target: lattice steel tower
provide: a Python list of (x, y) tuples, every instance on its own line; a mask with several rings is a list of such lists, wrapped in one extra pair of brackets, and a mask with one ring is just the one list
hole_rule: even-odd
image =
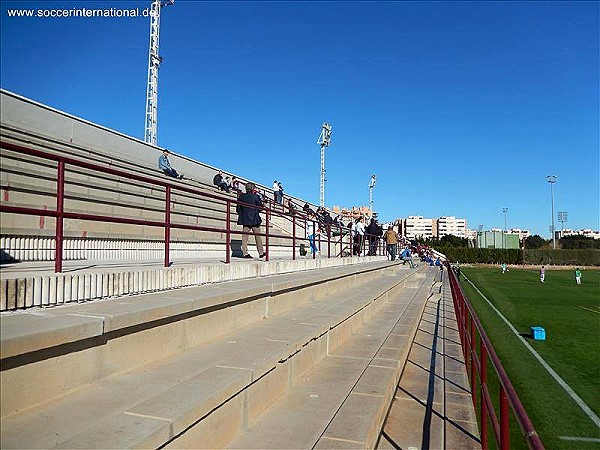
[(325, 198), (324, 200), (325, 192), (325, 172), (326, 174), (325, 165), (325, 148), (329, 146), (331, 137), (332, 129), (331, 125), (326, 122), (323, 123), (320, 136), (317, 142), (321, 148), (320, 157), (321, 161), (320, 184), (320, 206), (325, 206)]
[(165, 6), (174, 4), (174, 0), (160, 1), (162, 0), (153, 0), (152, 3), (150, 19), (150, 38), (149, 49), (148, 72), (148, 78), (146, 102), (145, 133), (145, 141), (153, 145), (157, 145), (157, 124), (158, 102), (158, 74), (160, 63), (163, 61), (159, 54), (160, 15), (161, 8)]

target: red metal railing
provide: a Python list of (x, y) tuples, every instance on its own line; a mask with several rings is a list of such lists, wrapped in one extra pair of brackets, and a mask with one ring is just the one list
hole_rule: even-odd
[[(0, 204), (0, 212), (7, 213), (52, 217), (56, 218), (55, 237), (55, 272), (62, 272), (63, 262), (64, 220), (69, 219), (157, 227), (164, 229), (164, 264), (166, 268), (171, 264), (170, 255), (171, 229), (178, 229), (225, 233), (225, 262), (230, 264), (231, 254), (231, 235), (252, 235), (231, 227), (231, 208), (235, 205), (245, 205), (231, 198), (209, 193), (178, 183), (176, 184), (126, 171), (55, 154), (7, 142), (0, 141), (0, 147), (14, 152), (57, 162), (56, 184), (56, 210), (6, 205)], [(107, 174), (145, 183), (151, 186), (164, 188), (164, 221), (149, 220), (133, 218), (65, 211), (65, 173), (68, 166), (85, 169), (100, 174)], [(200, 197), (226, 206), (225, 228), (177, 223), (173, 223), (171, 205), (174, 191)], [(286, 213), (282, 206), (278, 205), (279, 212), (272, 204), (270, 208), (264, 205), (261, 209), (265, 216), (265, 232), (260, 234), (265, 240), (266, 259), (268, 262), (270, 242), (272, 238), (288, 239), (292, 241), (292, 259), (296, 259), (297, 240), (308, 241), (308, 237), (297, 236), (298, 221), (306, 227), (307, 216), (300, 212)], [(335, 256), (344, 256), (344, 236), (350, 236), (350, 230), (344, 227), (328, 224), (324, 233), (327, 241), (327, 257), (331, 257), (331, 237), (334, 230), (339, 232), (340, 253)], [(292, 236), (271, 233), (269, 227), (272, 215), (284, 217), (292, 223)], [(379, 244), (377, 254), (384, 255), (383, 248)], [(321, 233), (318, 237), (319, 249), (323, 241)], [(11, 186), (2, 186), (2, 189), (9, 190)], [(316, 258), (314, 251), (311, 257)], [(350, 248), (353, 242), (348, 242)]]
[[(489, 441), (488, 432), (488, 420), (491, 425), (497, 445), (502, 450), (510, 449), (509, 406), (512, 411), (528, 446), (533, 450), (543, 450), (544, 446), (533, 426), (492, 345), (472, 306), (463, 291), (457, 278), (450, 265), (446, 264), (463, 351), (471, 386), (473, 405), (476, 409), (478, 396), (480, 401), (481, 424), (481, 443), (484, 450), (488, 448)], [(496, 413), (488, 387), (488, 358), (499, 380), (499, 419)], [(479, 354), (477, 350), (476, 333), (479, 338)]]

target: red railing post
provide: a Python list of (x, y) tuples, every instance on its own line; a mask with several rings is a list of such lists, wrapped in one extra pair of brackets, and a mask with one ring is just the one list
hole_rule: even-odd
[(266, 234), (265, 238), (266, 244), (265, 253), (266, 251), (265, 261), (269, 261), (269, 234), (270, 214), (270, 210), (266, 208), (266, 215), (265, 213), (266, 218), (265, 223), (266, 230)]
[(58, 161), (57, 174), (57, 188), (56, 209), (57, 213), (55, 229), (55, 272), (58, 273), (62, 272), (63, 252), (64, 217), (63, 215), (64, 211), (65, 169), (65, 164), (63, 160)]
[(509, 435), (509, 409), (508, 398), (504, 389), (501, 385), (500, 388), (500, 450), (507, 450), (510, 448)]
[(226, 263), (229, 264), (231, 259), (231, 222), (230, 224), (231, 216), (231, 201), (227, 199), (226, 206), (226, 259)]
[[(313, 222), (313, 230), (314, 232), (313, 237), (313, 241), (317, 250), (317, 251), (313, 251), (313, 259), (316, 259), (316, 254), (317, 252), (320, 248), (321, 241), (320, 240), (320, 234), (319, 232), (317, 237), (317, 224), (314, 220)], [(317, 240), (318, 237), (318, 242)]]
[(480, 433), (482, 449), (487, 450), (488, 446), (488, 438), (487, 427), (488, 423), (486, 401), (484, 394), (487, 390), (487, 352), (483, 341), (480, 341), (480, 370), (481, 386), (480, 390), (481, 394), (480, 396), (481, 400), (481, 433)]
[(476, 399), (477, 375), (475, 362), (476, 360), (475, 354), (476, 350), (475, 335), (475, 327), (472, 315), (470, 313), (470, 337), (469, 341), (470, 351), (470, 375), (472, 398), (474, 406), (476, 408)]
[(331, 250), (330, 246), (331, 242), (331, 225), (329, 224), (326, 225), (327, 239), (327, 244), (328, 256), (326, 257), (330, 258), (331, 256)]
[(295, 214), (292, 218), (292, 244), (293, 252), (292, 259), (295, 260), (296, 260), (296, 254), (295, 250), (296, 244), (296, 217)]
[(343, 228), (340, 226), (338, 226), (339, 231), (340, 235), (340, 257), (343, 257)]
[(170, 263), (170, 232), (171, 220), (170, 216), (171, 210), (171, 185), (166, 186), (165, 197), (166, 206), (165, 207), (165, 230), (164, 232), (165, 246), (164, 267), (169, 267)]

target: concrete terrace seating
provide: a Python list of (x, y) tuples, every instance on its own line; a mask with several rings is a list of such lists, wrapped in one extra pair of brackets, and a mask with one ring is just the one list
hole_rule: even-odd
[[(127, 298), (122, 301), (99, 302), (65, 307), (32, 314), (23, 312), (2, 315), (2, 448), (128, 448), (132, 447), (205, 448), (242, 448), (262, 435), (261, 448), (304, 448), (305, 443), (331, 449), (341, 427), (351, 415), (349, 408), (362, 408), (355, 438), (369, 447), (376, 441), (425, 303), (437, 271), (405, 269), (393, 262), (379, 262), (235, 282)], [(277, 424), (295, 414), (303, 414), (302, 429), (291, 434), (286, 447), (279, 446)]]
[[(179, 186), (192, 188), (224, 198), (235, 199), (235, 194), (219, 191), (211, 184), (216, 169), (176, 155), (171, 156), (172, 164), (189, 179), (177, 180), (165, 176), (157, 167), (157, 160), (161, 150), (134, 139), (49, 108), (5, 91), (0, 91), (3, 111), (0, 131), (3, 142), (34, 147), (44, 151), (126, 171)], [(165, 189), (122, 177), (117, 177), (67, 165), (65, 193), (65, 211), (163, 221), (165, 202)], [(54, 209), (56, 188), (56, 163), (2, 148), (2, 170), (1, 181), (4, 188), (2, 202), (7, 205)], [(3, 242), (3, 260), (14, 258), (37, 260), (48, 259), (53, 252), (38, 251), (42, 244), (31, 237), (50, 237), (54, 235), (54, 218), (3, 214), (2, 237), (13, 239)], [(65, 220), (65, 237), (76, 244), (77, 240), (125, 242), (135, 247), (140, 254), (153, 258), (153, 253), (145, 252), (143, 242), (160, 243), (164, 237), (162, 228), (90, 221)], [(172, 222), (178, 224), (225, 228), (226, 208), (223, 202), (175, 190), (172, 197)], [(172, 229), (173, 244), (200, 243), (223, 246), (223, 232)], [(291, 222), (288, 218), (274, 218), (270, 230), (271, 234), (291, 235)], [(272, 237), (270, 243), (274, 248), (291, 246), (291, 240)], [(183, 254), (193, 259), (200, 250), (181, 246)], [(234, 230), (237, 216), (232, 205), (231, 220)], [(297, 234), (304, 238), (303, 227), (298, 223)], [(72, 251), (67, 257), (82, 256)], [(241, 238), (238, 234), (233, 238), (239, 242)]]

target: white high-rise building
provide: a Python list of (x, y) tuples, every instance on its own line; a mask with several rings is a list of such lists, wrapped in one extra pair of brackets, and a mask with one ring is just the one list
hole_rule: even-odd
[(467, 226), (466, 219), (462, 219), (451, 216), (439, 217), (436, 222), (437, 226), (437, 237), (440, 238), (446, 235), (453, 235), (462, 238), (467, 238)]
[(425, 239), (433, 237), (434, 219), (428, 219), (421, 216), (408, 216), (405, 220), (404, 218), (403, 234), (406, 238), (410, 239), (419, 238)]

